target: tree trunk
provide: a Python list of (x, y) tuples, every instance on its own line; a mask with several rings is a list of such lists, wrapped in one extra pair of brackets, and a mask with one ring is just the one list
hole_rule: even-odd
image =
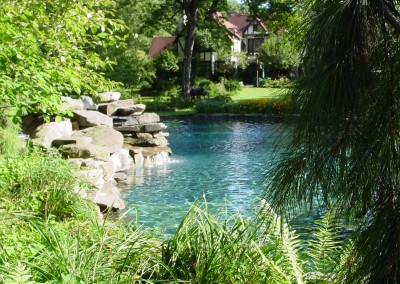
[(184, 49), (184, 53), (182, 73), (182, 95), (185, 100), (190, 100), (191, 78), (191, 69), (193, 53), (193, 49), (195, 40), (195, 34), (197, 22), (197, 14), (198, 10), (199, 0), (192, 0), (189, 6), (185, 11), (188, 21), (186, 37)]

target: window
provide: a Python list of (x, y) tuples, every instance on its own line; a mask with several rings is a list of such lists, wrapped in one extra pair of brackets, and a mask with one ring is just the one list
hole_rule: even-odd
[(264, 38), (252, 38), (248, 39), (248, 48), (247, 52), (250, 53), (256, 53), (258, 52), (261, 45), (264, 41)]

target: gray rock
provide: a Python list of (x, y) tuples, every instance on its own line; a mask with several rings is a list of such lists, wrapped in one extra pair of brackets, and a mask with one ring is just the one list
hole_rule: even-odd
[(105, 102), (116, 101), (120, 99), (121, 95), (121, 93), (119, 92), (102, 92), (104, 93), (100, 93), (94, 97), (96, 98), (95, 99), (101, 102)]
[(114, 129), (123, 133), (129, 133), (136, 132), (140, 132), (143, 127), (143, 125), (133, 125), (129, 126), (120, 126), (114, 127)]
[(86, 182), (91, 184), (92, 185), (97, 189), (102, 189), (104, 185), (103, 172), (103, 170), (101, 169), (90, 169), (88, 170), (81, 170), (76, 172), (75, 175), (78, 178), (80, 178)]
[(111, 208), (115, 210), (121, 210), (125, 208), (125, 205), (123, 200), (116, 194), (110, 193), (98, 192), (93, 200), (93, 201), (101, 207)]
[(62, 145), (75, 144), (80, 145), (84, 144), (88, 144), (92, 142), (92, 138), (90, 137), (84, 137), (71, 136), (67, 137), (61, 137), (56, 139), (52, 141), (52, 146), (58, 148), (62, 146)]
[(125, 100), (119, 100), (111, 103), (107, 103), (99, 104), (98, 106), (98, 110), (102, 113), (106, 115), (110, 116), (114, 113), (115, 113), (118, 108), (131, 106), (135, 104), (134, 103), (132, 99), (127, 99)]
[(114, 172), (124, 171), (127, 170), (133, 166), (133, 160), (131, 156), (129, 154), (129, 150), (127, 149), (122, 148), (117, 152), (113, 153), (109, 159), (109, 161), (112, 161), (114, 166)]
[(163, 123), (151, 123), (153, 124), (148, 124), (144, 125), (144, 130), (143, 132), (151, 133), (155, 132), (159, 132), (167, 128), (167, 126)]
[(97, 105), (94, 103), (92, 98), (87, 96), (81, 96), (79, 99), (83, 104), (84, 109), (87, 110), (97, 110)]
[(105, 125), (109, 127), (113, 127), (113, 123), (111, 118), (97, 111), (83, 110), (76, 110), (74, 111), (73, 112), (74, 116), (74, 120), (78, 122), (80, 127), (88, 127), (101, 125)]
[(84, 109), (84, 105), (82, 101), (78, 99), (74, 99), (69, 97), (63, 96), (61, 96), (61, 105), (62, 109), (67, 110), (82, 110)]
[(60, 151), (63, 155), (64, 156), (68, 158), (92, 158), (98, 160), (104, 161), (108, 161), (110, 156), (110, 152), (107, 148), (96, 145), (88, 144), (78, 145), (74, 144), (70, 144), (68, 145), (64, 145), (59, 148)]
[(121, 116), (117, 116), (113, 117), (113, 120), (114, 126), (123, 126), (138, 125), (142, 124), (142, 125), (146, 124), (155, 123), (160, 121), (160, 117), (157, 114), (153, 113), (144, 113), (140, 115)]
[(124, 138), (122, 134), (114, 129), (104, 125), (100, 125), (93, 127), (87, 128), (73, 133), (73, 137), (90, 137), (92, 140), (92, 144), (104, 147), (108, 149), (110, 153), (118, 152), (122, 147), (124, 142)]
[(137, 105), (133, 105), (122, 107), (118, 107), (112, 115), (126, 116), (133, 115), (138, 115), (143, 113), (146, 107), (144, 104), (135, 104)]
[(53, 141), (58, 138), (72, 135), (72, 123), (68, 120), (58, 122), (54, 122), (46, 123), (37, 127), (32, 136), (33, 136), (32, 142), (36, 146), (48, 148), (51, 147)]

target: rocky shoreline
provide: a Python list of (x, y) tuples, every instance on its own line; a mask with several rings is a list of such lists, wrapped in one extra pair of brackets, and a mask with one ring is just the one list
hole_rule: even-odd
[(84, 95), (76, 100), (68, 97), (62, 98), (64, 108), (72, 112), (72, 118), (64, 118), (60, 121), (46, 122), (32, 115), (24, 117), (22, 123), (23, 132), (29, 136), (34, 146), (45, 148), (57, 148), (68, 161), (77, 167), (76, 177), (85, 181), (89, 188), (77, 188), (76, 191), (83, 197), (94, 201), (103, 210), (110, 208), (114, 210), (120, 210), (125, 208), (125, 204), (121, 197), (121, 188), (125, 188), (130, 179), (125, 172), (133, 168), (149, 167), (167, 162), (172, 152), (168, 145), (168, 139), (169, 133), (165, 131), (166, 125), (160, 122), (160, 117), (154, 113), (144, 113), (146, 106), (142, 104), (135, 104), (132, 99), (120, 100), (120, 92), (106, 92), (93, 99)]

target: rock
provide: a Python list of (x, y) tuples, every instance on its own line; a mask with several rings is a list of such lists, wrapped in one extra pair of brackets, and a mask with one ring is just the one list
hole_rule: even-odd
[(118, 181), (116, 182), (126, 181), (128, 179), (128, 175), (126, 173), (120, 172), (116, 172), (118, 173), (114, 173), (114, 180)]
[(56, 139), (52, 141), (52, 146), (58, 148), (62, 146), (62, 145), (75, 144), (80, 145), (84, 144), (88, 144), (92, 142), (92, 138), (90, 137), (84, 137), (71, 136), (67, 137), (61, 137)]
[(114, 178), (115, 170), (114, 162), (113, 161), (109, 161), (102, 164), (103, 174), (103, 178), (105, 181), (109, 181), (113, 179)]
[(82, 110), (84, 109), (84, 105), (82, 101), (78, 99), (74, 99), (69, 97), (63, 96), (61, 96), (61, 105), (62, 109), (67, 110)]
[(136, 132), (140, 132), (143, 126), (144, 125), (133, 125), (129, 126), (118, 126), (113, 128), (118, 131), (123, 133)]
[(113, 153), (109, 159), (109, 161), (112, 161), (114, 166), (114, 172), (117, 172), (126, 170), (132, 167), (133, 165), (133, 160), (131, 156), (129, 154), (129, 150), (127, 149), (122, 148), (117, 152)]
[(160, 132), (156, 133), (153, 133), (153, 137), (157, 138), (160, 137), (169, 137), (169, 133), (167, 132)]
[(79, 158), (71, 158), (67, 160), (70, 164), (74, 166), (78, 169), (82, 167), (81, 166), (83, 161), (83, 159)]
[(52, 122), (41, 125), (34, 131), (32, 141), (33, 145), (48, 148), (52, 145), (53, 140), (58, 138), (72, 135), (72, 123), (68, 120), (58, 122)]
[(133, 137), (125, 137), (124, 142), (125, 140), (125, 144), (136, 146), (142, 146), (146, 147), (157, 146), (167, 146), (168, 142), (166, 138), (162, 137), (154, 138), (152, 134), (148, 133), (136, 133), (137, 138)]
[(99, 104), (98, 106), (98, 110), (102, 113), (109, 116), (116, 112), (117, 108), (126, 107), (134, 105), (134, 103), (132, 99), (128, 99), (126, 100), (119, 100), (111, 103), (107, 103)]
[(108, 149), (97, 145), (88, 144), (78, 145), (74, 144), (70, 144), (68, 145), (64, 145), (59, 148), (60, 151), (63, 155), (64, 156), (68, 158), (91, 158), (103, 161), (108, 161), (110, 156), (110, 153)]
[(118, 152), (122, 147), (124, 142), (124, 138), (122, 134), (114, 129), (104, 125), (100, 125), (93, 127), (87, 128), (73, 133), (73, 137), (90, 137), (92, 140), (91, 144), (101, 146), (107, 148), (110, 153)]
[(74, 111), (73, 112), (74, 116), (74, 120), (78, 122), (80, 127), (88, 127), (100, 125), (105, 125), (109, 127), (113, 127), (113, 123), (111, 118), (97, 111), (83, 110), (76, 110)]
[(121, 93), (119, 92), (102, 92), (104, 93), (100, 93), (95, 96), (95, 99), (101, 102), (105, 102), (116, 101), (120, 99), (121, 95)]
[(90, 169), (88, 170), (81, 170), (76, 172), (75, 174), (77, 178), (80, 178), (85, 181), (89, 183), (98, 189), (102, 189), (104, 185), (105, 182), (103, 178), (103, 170), (101, 169)]
[(144, 113), (140, 115), (121, 116), (117, 116), (113, 117), (113, 120), (114, 126), (122, 126), (137, 125), (142, 124), (142, 125), (146, 124), (155, 123), (160, 121), (160, 117), (157, 114), (153, 113)]
[(150, 123), (152, 124), (148, 124), (144, 125), (144, 130), (143, 132), (151, 133), (155, 132), (159, 132), (167, 128), (167, 126), (163, 123)]
[(97, 110), (97, 105), (94, 103), (92, 98), (87, 96), (82, 96), (78, 99), (82, 102), (84, 110)]
[(79, 123), (77, 121), (73, 121), (71, 122), (72, 124), (72, 130), (75, 131), (79, 130)]
[(138, 115), (143, 113), (146, 107), (144, 104), (135, 104), (137, 105), (132, 105), (124, 107), (118, 107), (112, 115), (126, 116), (133, 115)]
[(143, 167), (151, 167), (156, 165), (160, 165), (165, 163), (168, 162), (171, 152), (170, 148), (166, 147), (153, 147), (149, 148), (145, 148), (142, 153), (144, 158), (143, 165)]
[(120, 195), (120, 191), (115, 185), (115, 183), (111, 182), (105, 182), (102, 189), (101, 188), (100, 192), (105, 193), (111, 194), (115, 194), (119, 196)]
[(123, 200), (116, 194), (100, 192), (98, 192), (93, 200), (93, 201), (101, 207), (101, 209), (106, 209), (111, 208), (114, 210), (121, 210), (125, 208), (125, 205)]

